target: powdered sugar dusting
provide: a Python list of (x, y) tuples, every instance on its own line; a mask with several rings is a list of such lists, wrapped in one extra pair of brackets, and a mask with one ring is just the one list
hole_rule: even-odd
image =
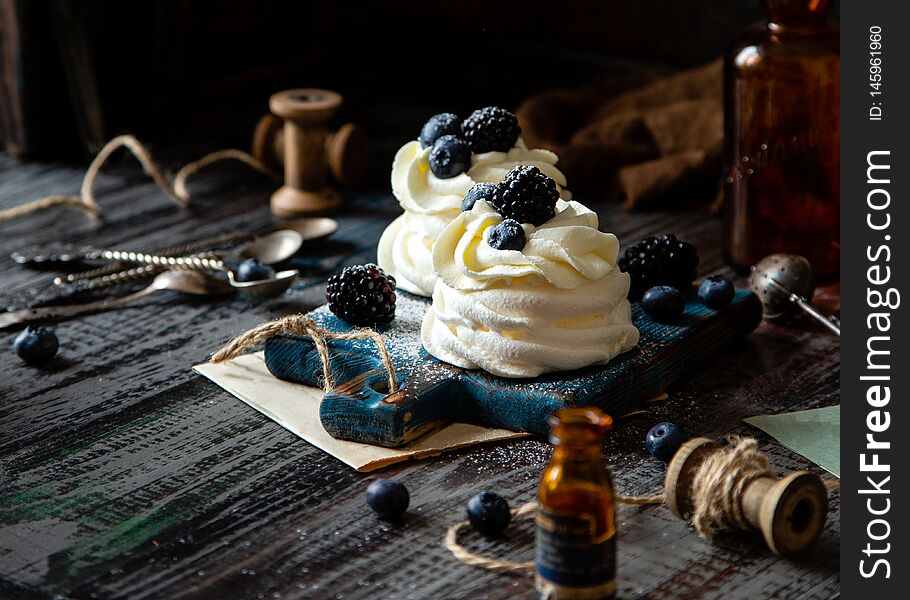
[[(417, 365), (430, 357), (420, 342), (420, 331), (423, 318), (430, 305), (430, 300), (405, 293), (398, 292), (395, 317), (392, 322), (377, 329), (383, 336), (391, 359), (401, 380), (407, 379)], [(332, 331), (349, 331), (354, 327), (335, 316), (325, 304), (308, 315), (321, 326)], [(376, 353), (375, 343), (368, 339), (346, 342), (354, 351), (372, 355)]]

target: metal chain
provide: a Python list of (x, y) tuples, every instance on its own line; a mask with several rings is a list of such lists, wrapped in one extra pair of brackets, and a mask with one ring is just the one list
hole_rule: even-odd
[[(80, 289), (95, 290), (144, 279), (156, 274), (163, 270), (161, 266), (157, 265), (144, 265), (97, 277), (79, 280), (76, 284)], [(217, 260), (217, 255), (213, 253), (202, 253), (198, 255), (194, 255), (194, 258)], [(179, 265), (174, 267), (175, 269), (188, 268)]]
[(187, 267), (199, 270), (226, 270), (223, 260), (197, 256), (177, 257), (158, 255), (139, 252), (111, 250), (105, 250), (100, 253), (104, 259), (168, 267)]

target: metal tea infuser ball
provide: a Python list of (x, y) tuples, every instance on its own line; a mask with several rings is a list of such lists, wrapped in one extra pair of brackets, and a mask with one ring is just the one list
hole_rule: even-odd
[(833, 332), (840, 336), (840, 327), (835, 318), (823, 315), (807, 300), (811, 295), (814, 285), (814, 277), (812, 268), (808, 260), (801, 256), (790, 254), (771, 254), (752, 267), (749, 279), (750, 287), (762, 303), (765, 317), (773, 320), (786, 314), (798, 307), (820, 322)]

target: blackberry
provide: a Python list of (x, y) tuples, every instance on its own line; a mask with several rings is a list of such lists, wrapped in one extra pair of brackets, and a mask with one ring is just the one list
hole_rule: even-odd
[(386, 275), (383, 270), (374, 264), (348, 266), (343, 271), (330, 277), (326, 287), (326, 296), (330, 310), (343, 320), (356, 326), (372, 326), (390, 322), (394, 319), (396, 300), (396, 283), (394, 277)]
[(422, 128), (418, 139), (423, 148), (432, 146), (437, 139), (444, 135), (456, 135), (460, 134), (461, 119), (457, 115), (450, 113), (442, 113), (433, 116), (426, 122)]
[(522, 132), (515, 115), (504, 109), (496, 107), (487, 107), (474, 111), (462, 124), (463, 138), (467, 141), (473, 153), (482, 153), (492, 151), (498, 151), (507, 152), (515, 143)]
[(559, 194), (555, 181), (545, 175), (536, 167), (520, 165), (513, 168), (498, 185), (488, 202), (505, 218), (509, 218), (519, 222), (540, 226), (555, 216), (555, 207)]
[(629, 298), (636, 301), (649, 289), (656, 286), (672, 286), (684, 294), (690, 291), (692, 284), (696, 277), (699, 258), (696, 249), (690, 244), (680, 240), (673, 234), (666, 234), (660, 237), (649, 237), (628, 248), (618, 262), (619, 268), (630, 275), (632, 280)]
[(463, 199), (461, 205), (462, 212), (469, 211), (473, 208), (477, 200), (482, 199), (489, 199), (496, 188), (496, 183), (481, 182), (473, 185)]

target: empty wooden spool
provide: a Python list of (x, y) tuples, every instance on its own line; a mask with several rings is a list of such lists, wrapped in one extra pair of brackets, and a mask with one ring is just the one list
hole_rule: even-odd
[[(778, 555), (792, 558), (801, 554), (821, 535), (827, 516), (827, 492), (822, 481), (817, 475), (803, 471), (796, 471), (782, 478), (772, 476), (762, 477), (751, 482), (745, 489), (742, 496), (742, 511), (751, 526), (761, 531), (769, 548)], [(693, 508), (693, 477), (707, 456), (722, 449), (720, 444), (708, 438), (701, 437), (691, 439), (680, 447), (668, 466), (665, 481), (666, 503), (676, 517), (689, 521)]]
[(272, 95), (269, 103), (272, 114), (264, 116), (257, 126), (253, 141), (253, 156), (276, 170), (284, 170), (284, 185), (271, 196), (271, 209), (277, 216), (288, 217), (327, 212), (337, 207), (340, 201), (339, 194), (329, 185), (329, 173), (334, 181), (342, 185), (354, 185), (362, 179), (367, 169), (367, 139), (362, 129), (354, 123), (343, 124), (335, 133), (329, 130), (329, 120), (337, 114), (342, 104), (342, 96), (334, 91), (310, 88), (283, 91)]

